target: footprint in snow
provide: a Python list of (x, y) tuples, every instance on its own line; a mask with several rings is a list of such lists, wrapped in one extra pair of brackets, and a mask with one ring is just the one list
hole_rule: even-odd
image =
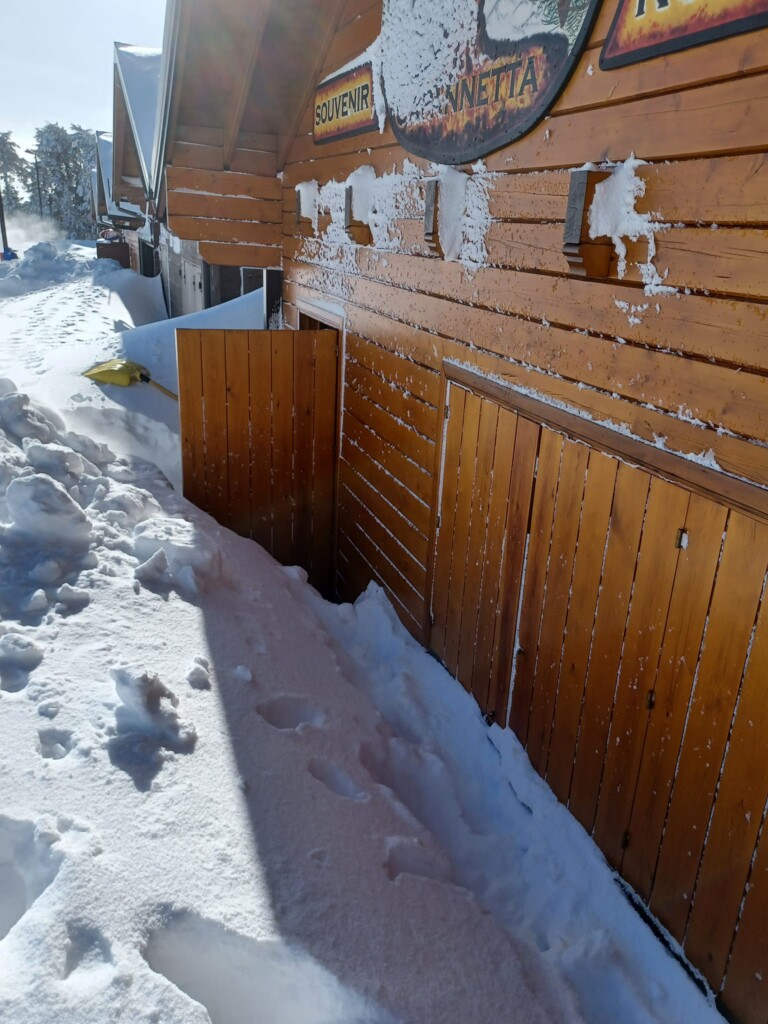
[(113, 961), (111, 946), (109, 942), (98, 928), (86, 922), (80, 921), (70, 921), (67, 926), (66, 959), (62, 976), (65, 980), (74, 974), (90, 973), (109, 968)]
[(368, 1024), (396, 1024), (391, 1015), (344, 985), (321, 964), (297, 946), (290, 946), (278, 939), (254, 939), (231, 930), (218, 922), (189, 913), (177, 912), (168, 916), (162, 925), (150, 935), (143, 954), (150, 968), (205, 1009), (212, 1024), (273, 1024), (277, 1021), (307, 1024), (325, 1024), (329, 1021), (364, 1021)]
[(60, 865), (51, 850), (51, 846), (39, 832), (32, 821), (14, 819), (0, 815), (0, 941), (6, 936), (53, 880)]
[(42, 758), (59, 760), (67, 756), (75, 746), (76, 741), (71, 731), (63, 729), (49, 727), (38, 730), (38, 748)]
[(450, 869), (447, 864), (440, 861), (437, 856), (427, 849), (417, 837), (389, 837), (386, 842), (387, 852), (383, 867), (390, 881), (394, 881), (401, 875), (406, 874), (446, 883), (451, 881)]
[(329, 790), (338, 796), (352, 801), (363, 802), (370, 799), (370, 795), (359, 787), (354, 781), (341, 767), (334, 763), (315, 756), (309, 763), (308, 768), (309, 773)]
[(325, 724), (326, 718), (324, 712), (303, 698), (288, 696), (282, 696), (265, 701), (258, 705), (256, 709), (259, 715), (269, 724), (278, 730), (287, 731), (299, 731), (304, 727), (320, 727)]

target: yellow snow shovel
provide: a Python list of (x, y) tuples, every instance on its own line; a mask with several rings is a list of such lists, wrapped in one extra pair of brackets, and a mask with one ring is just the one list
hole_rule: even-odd
[(152, 386), (178, 402), (178, 395), (151, 379), (149, 371), (138, 363), (122, 359), (113, 359), (97, 365), (82, 375), (97, 382), (116, 385), (122, 387), (128, 387), (135, 383), (143, 382)]

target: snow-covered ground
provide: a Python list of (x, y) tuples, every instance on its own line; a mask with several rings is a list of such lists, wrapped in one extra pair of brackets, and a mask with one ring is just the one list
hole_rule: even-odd
[[(92, 250), (60, 244), (0, 275), (0, 504), (0, 1018), (6, 1024), (391, 1024), (586, 1022), (593, 1024), (713, 1024), (721, 1018), (635, 912), (594, 845), (534, 774), (512, 734), (484, 724), (472, 699), (404, 632), (382, 594), (373, 587), (353, 606), (330, 606), (308, 587), (300, 570), (281, 568), (259, 547), (228, 532), (181, 498), (151, 462), (178, 474), (174, 403), (146, 387), (100, 389), (78, 375), (90, 364), (121, 353), (141, 361), (160, 382), (174, 388), (173, 322), (145, 326), (164, 315), (157, 284), (93, 259)], [(205, 315), (222, 325), (245, 326), (254, 310), (242, 299)]]

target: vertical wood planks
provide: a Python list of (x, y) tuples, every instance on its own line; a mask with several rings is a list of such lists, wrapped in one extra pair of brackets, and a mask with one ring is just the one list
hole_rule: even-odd
[(470, 393), (466, 396), (463, 422), (460, 439), (460, 450), (456, 491), (456, 503), (450, 569), (443, 661), (450, 672), (455, 675), (458, 669), (458, 655), (470, 524), (481, 407), (481, 399)]
[[(685, 951), (700, 967), (712, 985), (717, 989), (725, 972), (727, 958), (738, 919), (768, 794), (768, 778), (764, 769), (768, 761), (768, 702), (765, 688), (768, 677), (768, 605), (764, 600), (754, 636), (712, 817), (695, 892), (692, 911), (685, 939)], [(752, 899), (751, 890), (746, 895), (747, 903)]]
[(580, 524), (588, 455), (586, 446), (565, 441), (557, 486), (556, 503), (543, 604), (527, 745), (530, 761), (540, 774), (545, 775), (549, 744), (569, 601), (578, 530)]
[(250, 423), (251, 435), (250, 443), (251, 479), (250, 510), (252, 538), (269, 551), (273, 550), (273, 527), (272, 466), (273, 442), (272, 419), (272, 352), (271, 335), (265, 338), (262, 332), (249, 332)]
[(507, 725), (509, 696), (515, 651), (516, 633), (524, 575), (525, 560), (541, 431), (539, 425), (519, 416), (517, 424), (505, 536), (504, 556), (501, 567), (501, 578), (494, 633), (494, 646), (488, 707), (502, 724)]
[(336, 331), (178, 331), (180, 411), (185, 495), (231, 529), (260, 543), (284, 564), (297, 562), (309, 571), (311, 582), (326, 592), (331, 592), (334, 557), (333, 522), (334, 518), (338, 348)]
[(310, 567), (311, 578), (318, 581), (317, 585), (328, 594), (332, 591), (334, 571), (334, 491), (336, 464), (338, 340), (335, 332), (323, 331), (315, 334), (315, 356), (314, 409), (312, 429), (313, 446), (312, 528)]
[(204, 439), (201, 396), (203, 392), (202, 375), (202, 361), (200, 331), (188, 330), (180, 333), (177, 349), (181, 445), (182, 449), (182, 477), (184, 494), (193, 503), (202, 507), (205, 503), (205, 478)]
[(494, 641), (497, 618), (501, 610), (500, 594), (502, 581), (505, 532), (509, 504), (510, 484), (518, 417), (508, 409), (499, 408), (494, 457), (489, 484), (490, 490), (480, 592), (478, 598), (478, 621), (477, 646), (472, 673), (471, 689), (481, 709), (492, 710), (490, 699), (491, 675), (494, 658)]
[(544, 429), (541, 437), (531, 520), (527, 566), (525, 575), (518, 649), (515, 653), (515, 668), (510, 723), (521, 742), (526, 745), (533, 689), (536, 658), (540, 632), (555, 508), (556, 494), (564, 443), (563, 435)]
[(621, 464), (618, 470), (601, 583), (601, 589), (584, 694), (569, 805), (572, 812), (590, 833), (593, 827), (624, 635), (650, 480), (647, 474)]
[(245, 536), (250, 536), (250, 494), (251, 488), (250, 469), (250, 398), (249, 345), (248, 333), (240, 331), (226, 331), (225, 336), (226, 389), (227, 404), (228, 492), (230, 513), (229, 524), (232, 531)]
[(554, 717), (547, 774), (547, 781), (562, 803), (567, 803), (571, 782), (580, 715), (591, 646), (601, 573), (618, 466), (617, 460), (592, 450), (589, 459), (574, 570)]
[[(313, 456), (315, 339), (310, 331), (302, 340), (294, 339), (293, 350), (293, 433), (292, 442), (293, 464), (292, 469), (293, 493), (292, 498), (294, 527), (292, 558), (297, 564), (308, 567), (311, 561), (312, 531)], [(296, 528), (301, 524), (303, 528)]]
[(271, 335), (272, 369), (272, 423), (273, 433), (272, 456), (273, 542), (272, 555), (283, 564), (289, 564), (292, 560), (294, 487), (293, 483), (294, 347), (293, 332), (273, 331)]
[(457, 677), (470, 690), (476, 653), (476, 646), (479, 618), (479, 603), (488, 531), (488, 505), (490, 498), (491, 474), (495, 452), (498, 421), (498, 405), (489, 401), (482, 401), (481, 408), (470, 519), (459, 641)]
[(749, 880), (749, 890), (733, 945), (724, 985), (721, 994), (723, 1001), (742, 1024), (766, 1024), (766, 998), (765, 987), (768, 976), (768, 944), (765, 939), (766, 922), (768, 918), (768, 831), (764, 822)]
[(221, 331), (206, 330), (201, 332), (204, 455), (206, 467), (205, 507), (217, 521), (226, 526), (230, 526), (230, 515), (228, 477), (228, 446), (225, 332)]
[(453, 552), (453, 535), (456, 518), (457, 492), (456, 482), (458, 478), (461, 449), (461, 438), (464, 421), (464, 411), (468, 394), (464, 389), (451, 384), (448, 396), (450, 414), (448, 420), (443, 457), (442, 482), (442, 493), (440, 505), (440, 522), (437, 535), (437, 552), (435, 558), (435, 576), (432, 588), (432, 613), (435, 620), (429, 645), (442, 661), (445, 654), (446, 629), (448, 616), (448, 593), (451, 581), (451, 559)]
[(765, 558), (755, 558), (756, 552), (766, 552), (768, 543), (768, 528), (742, 515), (731, 513), (709, 613), (709, 619), (661, 848), (650, 904), (652, 910), (679, 941), (683, 939), (716, 788), (748, 648), (765, 579)]
[(656, 702), (653, 713), (649, 715), (645, 744), (629, 826), (630, 842), (624, 854), (621, 867), (622, 874), (644, 900), (648, 900), (656, 867), (669, 797), (673, 782), (695, 674), (727, 517), (727, 509), (697, 495), (692, 495), (685, 524), (689, 545), (680, 551), (655, 688)]
[(647, 697), (654, 689), (659, 659), (679, 554), (676, 544), (677, 531), (684, 525), (689, 501), (688, 492), (654, 478), (651, 483), (626, 630), (607, 747), (594, 831), (595, 840), (614, 868), (619, 865), (630, 815), (643, 746), (648, 716)]

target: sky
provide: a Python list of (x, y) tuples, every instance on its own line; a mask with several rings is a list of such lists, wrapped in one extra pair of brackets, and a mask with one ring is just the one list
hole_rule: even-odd
[(68, 126), (74, 123), (88, 129), (108, 131), (112, 130), (113, 62), (114, 41), (161, 48), (166, 0), (10, 0), (8, 0), (0, 1), (0, 131), (12, 131), (13, 139), (22, 150), (34, 144), (34, 130), (49, 121)]

